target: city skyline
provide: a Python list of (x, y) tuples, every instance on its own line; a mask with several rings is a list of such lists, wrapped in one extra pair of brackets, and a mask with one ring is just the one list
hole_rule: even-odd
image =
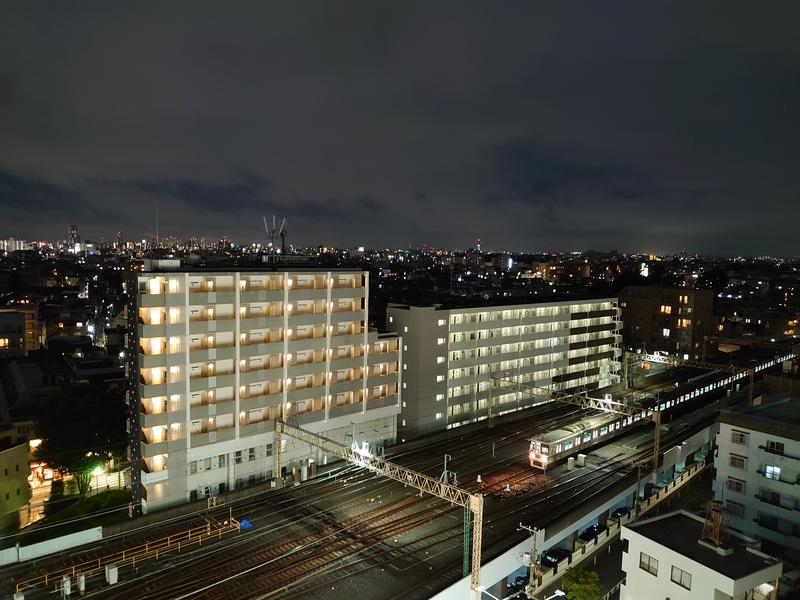
[(743, 4), (726, 4), (724, 21), (709, 3), (686, 10), (584, 6), (579, 19), (571, 7), (452, 6), (394, 7), (370, 4), (321, 9), (255, 6), (247, 12), (223, 14), (194, 2), (188, 11), (174, 5), (149, 12), (123, 6), (52, 8), (46, 13), (19, 4), (0, 25), (3, 51), (0, 56), (0, 207), (12, 233), (28, 239), (60, 239), (67, 224), (78, 222), (85, 237), (110, 239), (121, 228), (129, 240), (149, 237), (155, 230), (155, 205), (159, 203), (159, 228), (163, 233), (255, 240), (263, 238), (262, 216), (276, 213), (289, 218), (291, 240), (298, 245), (405, 247), (408, 243), (467, 248), (478, 234), (486, 247), (555, 249), (624, 248), (631, 251), (676, 252), (684, 247), (709, 254), (792, 255), (792, 234), (800, 206), (795, 185), (798, 88), (792, 82), (800, 60), (791, 5), (766, 15)]

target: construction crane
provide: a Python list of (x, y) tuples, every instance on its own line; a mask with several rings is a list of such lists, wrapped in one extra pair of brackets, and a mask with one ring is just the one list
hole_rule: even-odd
[(683, 366), (705, 370), (725, 372), (733, 374), (745, 374), (749, 376), (749, 403), (752, 404), (753, 397), (754, 379), (755, 369), (751, 367), (745, 368), (733, 365), (727, 365), (687, 359), (683, 359), (657, 354), (650, 354), (625, 352), (623, 363), (623, 377), (626, 388), (628, 387), (630, 365), (639, 362), (652, 362), (674, 366)]
[[(476, 600), (482, 594), (479, 590), (480, 584), (481, 549), (483, 514), (483, 495), (471, 493), (456, 486), (401, 466), (372, 454), (365, 445), (359, 447), (355, 440), (349, 447), (336, 441), (289, 424), (278, 419), (275, 423), (274, 442), (274, 476), (277, 482), (281, 481), (282, 463), (282, 436), (288, 436), (373, 472), (418, 489), (421, 493), (427, 493), (464, 508), (463, 576), (471, 575), (471, 586)], [(471, 539), (471, 564), (470, 561), (470, 537)]]
[[(519, 393), (528, 392), (532, 395), (553, 401), (561, 402), (585, 408), (614, 413), (629, 417), (634, 417), (638, 416), (643, 419), (648, 418), (647, 409), (634, 404), (627, 404), (615, 401), (609, 395), (603, 399), (593, 398), (586, 395), (549, 389), (492, 375), (489, 390), (488, 407), (490, 424), (492, 423), (495, 392), (502, 389), (504, 383), (514, 386)], [(660, 444), (661, 413), (657, 404), (649, 416), (655, 425), (653, 456), (654, 469), (658, 467)]]

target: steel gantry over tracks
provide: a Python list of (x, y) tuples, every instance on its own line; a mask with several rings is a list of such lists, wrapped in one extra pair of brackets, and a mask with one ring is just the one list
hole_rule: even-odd
[(634, 404), (627, 404), (615, 401), (609, 397), (604, 399), (594, 398), (585, 395), (549, 389), (492, 375), (489, 390), (488, 410), (490, 425), (493, 420), (494, 394), (496, 390), (500, 390), (505, 383), (514, 388), (521, 393), (525, 392), (546, 400), (561, 402), (589, 409), (614, 413), (629, 417), (651, 418), (655, 425), (653, 456), (653, 463), (657, 468), (660, 449), (660, 436), (661, 414), (657, 404), (648, 416), (648, 409)]
[(748, 401), (752, 405), (753, 396), (755, 368), (751, 367), (743, 367), (679, 358), (654, 354), (636, 353), (626, 352), (623, 361), (624, 374), (623, 374), (625, 386), (628, 387), (630, 365), (639, 362), (652, 362), (674, 366), (682, 366), (712, 371), (717, 371), (730, 373), (735, 375), (742, 374), (749, 376), (749, 393)]
[(281, 459), (281, 436), (286, 435), (380, 475), (385, 476), (456, 505), (463, 507), (465, 511), (464, 542), (464, 575), (466, 576), (468, 562), (470, 530), (470, 520), (472, 521), (471, 546), (471, 588), (479, 597), (483, 509), (483, 494), (474, 494), (457, 487), (404, 467), (374, 455), (363, 449), (359, 449), (355, 443), (350, 447), (325, 437), (277, 420), (275, 424), (274, 443), (274, 472), (276, 480), (280, 480), (282, 468)]

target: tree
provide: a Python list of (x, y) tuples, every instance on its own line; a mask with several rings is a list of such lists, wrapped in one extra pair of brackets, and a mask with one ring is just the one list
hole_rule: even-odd
[(599, 600), (606, 593), (600, 582), (598, 573), (577, 566), (569, 569), (565, 572), (563, 580), (563, 587), (570, 600)]
[(51, 398), (48, 409), (41, 411), (36, 423), (43, 440), (37, 451), (37, 459), (41, 460), (64, 475), (73, 475), (80, 497), (85, 497), (88, 492), (94, 470), (115, 456), (122, 456), (126, 444), (124, 395), (121, 389), (115, 389), (103, 384), (82, 383), (63, 386), (60, 393)]

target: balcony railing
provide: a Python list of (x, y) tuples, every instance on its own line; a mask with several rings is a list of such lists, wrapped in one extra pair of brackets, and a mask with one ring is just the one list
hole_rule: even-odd
[(764, 451), (774, 455), (783, 457), (788, 458), (794, 460), (800, 460), (800, 457), (794, 455), (788, 454), (780, 450), (761, 445), (759, 445), (758, 448)]

